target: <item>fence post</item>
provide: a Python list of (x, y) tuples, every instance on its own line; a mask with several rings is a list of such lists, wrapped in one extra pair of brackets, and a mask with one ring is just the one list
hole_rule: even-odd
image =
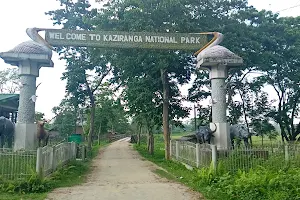
[(215, 145), (211, 145), (212, 155), (212, 163), (215, 173), (217, 169), (217, 146)]
[(38, 175), (38, 176), (42, 177), (43, 175), (42, 166), (43, 162), (42, 157), (42, 147), (40, 147), (37, 149), (37, 153), (36, 166), (36, 171)]
[(76, 159), (76, 155), (77, 143), (73, 143), (73, 150), (72, 148), (73, 155), (72, 159)]
[(82, 160), (85, 160), (85, 145), (83, 145), (82, 148)]
[(289, 161), (289, 151), (288, 153), (289, 150), (288, 145), (285, 145), (285, 161)]
[(175, 145), (176, 147), (176, 160), (179, 160), (179, 141), (176, 141)]
[(200, 144), (198, 143), (196, 143), (196, 167), (199, 168), (200, 164)]
[(56, 169), (56, 146), (53, 146), (52, 149), (52, 171), (55, 171)]
[(71, 153), (71, 142), (67, 143), (67, 150), (66, 153), (67, 151), (66, 160), (69, 161)]

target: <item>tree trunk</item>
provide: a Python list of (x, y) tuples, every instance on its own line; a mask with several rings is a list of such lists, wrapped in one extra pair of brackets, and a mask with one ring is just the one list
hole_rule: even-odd
[[(240, 90), (239, 93), (242, 100), (242, 107), (244, 118), (247, 128), (248, 133), (250, 133), (249, 124), (247, 116), (246, 109), (245, 101), (243, 97), (245, 95), (245, 91), (243, 89), (242, 93)], [(253, 146), (252, 141), (252, 136), (251, 134), (249, 138), (250, 140), (250, 144), (251, 148)]]
[(95, 110), (95, 104), (93, 103), (91, 107), (91, 111), (90, 122), (90, 127), (88, 141), (88, 147), (90, 151), (92, 149), (92, 145), (94, 132), (94, 126)]
[(101, 141), (100, 140), (101, 131), (102, 125), (101, 127), (102, 124), (100, 122), (100, 126), (98, 132), (98, 144), (99, 146)]
[(77, 106), (75, 106), (74, 113), (75, 117), (74, 128), (74, 132), (76, 135), (77, 125)]
[(147, 133), (148, 137), (147, 148), (149, 154), (152, 155), (154, 154), (154, 137), (152, 131), (152, 129), (149, 129), (147, 130), (148, 134)]
[(140, 145), (141, 135), (142, 127), (139, 127), (138, 134), (138, 142), (137, 143), (139, 147)]
[(150, 155), (153, 155), (154, 153), (154, 138), (153, 133), (149, 133), (149, 150), (148, 151)]
[(170, 159), (170, 142), (169, 123), (169, 90), (168, 83), (167, 74), (166, 70), (161, 69), (161, 76), (163, 87), (163, 128), (165, 147), (165, 159), (168, 160)]

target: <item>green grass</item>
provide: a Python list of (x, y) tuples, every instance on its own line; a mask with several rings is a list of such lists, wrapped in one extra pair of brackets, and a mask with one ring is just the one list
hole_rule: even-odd
[(189, 135), (194, 133), (192, 132), (175, 132), (171, 134), (171, 139), (176, 139), (180, 138), (185, 135)]
[(234, 172), (230, 172), (226, 167), (227, 164), (230, 165), (236, 164), (229, 159), (223, 161), (218, 167), (217, 172), (214, 171), (212, 167), (204, 168), (200, 169), (188, 170), (180, 163), (172, 161), (168, 161), (164, 159), (164, 145), (161, 139), (162, 135), (155, 135), (155, 142), (154, 155), (149, 155), (147, 151), (146, 144), (139, 145), (134, 145), (134, 148), (146, 159), (156, 164), (166, 170), (156, 169), (155, 173), (161, 176), (184, 184), (196, 191), (202, 193), (206, 199), (219, 200), (238, 200), (248, 200), (252, 199), (259, 200), (283, 200), (300, 199), (300, 170), (298, 161), (294, 163), (293, 162), (285, 163), (284, 158), (274, 156), (262, 164), (254, 166), (251, 170), (245, 171), (238, 169)]
[[(272, 145), (274, 146), (278, 144), (280, 141), (281, 143), (281, 136), (279, 136), (275, 139), (270, 140), (268, 137), (264, 137), (263, 140), (263, 145), (266, 146), (272, 146)], [(189, 135), (194, 133), (192, 132), (174, 132), (176, 133), (172, 133), (171, 138), (172, 139), (178, 139), (185, 135)], [(262, 138), (259, 136), (252, 136), (253, 147), (254, 146), (262, 146)]]
[[(64, 187), (69, 187), (77, 185), (82, 183), (86, 181), (86, 176), (90, 169), (92, 159), (96, 157), (97, 156), (100, 149), (105, 147), (109, 144), (106, 142), (102, 142), (99, 147), (99, 145), (94, 146), (86, 161), (82, 162), (83, 161), (73, 161), (71, 162), (67, 165), (53, 173), (50, 177), (45, 179), (50, 182), (51, 188), (49, 192), (55, 188)], [(47, 192), (38, 193), (22, 194), (10, 193), (6, 193), (0, 192), (0, 199), (3, 200), (41, 200), (46, 198), (47, 194)]]
[(272, 145), (274, 146), (281, 142), (281, 137), (279, 136), (275, 139), (270, 140), (269, 138), (265, 137), (263, 138), (263, 144), (262, 142), (262, 137), (258, 136), (252, 136), (252, 140), (253, 146), (262, 146), (262, 143), (264, 147), (265, 146), (272, 146)]

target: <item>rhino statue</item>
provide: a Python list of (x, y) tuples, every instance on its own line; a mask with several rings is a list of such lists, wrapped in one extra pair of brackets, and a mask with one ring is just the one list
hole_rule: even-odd
[(5, 140), (8, 144), (8, 148), (12, 148), (12, 143), (14, 135), (15, 130), (15, 126), (13, 122), (12, 121), (8, 119), (3, 116), (0, 116), (0, 148), (3, 148), (5, 143)]
[(212, 130), (207, 126), (198, 126), (198, 128), (195, 134), (197, 139), (197, 143), (206, 143), (210, 144), (211, 142), (212, 136), (213, 138), (213, 133), (216, 132), (217, 128), (216, 124), (214, 123), (215, 128), (216, 129)]
[(215, 123), (215, 128), (216, 129), (212, 130), (207, 126), (198, 126), (197, 130), (196, 130), (195, 134), (189, 135), (184, 136), (180, 138), (180, 141), (187, 141), (195, 143), (202, 143), (200, 144), (206, 143), (210, 144), (211, 142), (211, 138), (213, 137), (213, 133), (217, 130), (217, 127)]
[(234, 148), (234, 139), (238, 140), (237, 141), (237, 146), (240, 146), (241, 139), (242, 141), (243, 139), (245, 147), (248, 148), (250, 146), (249, 143), (248, 139), (250, 138), (251, 134), (248, 130), (247, 126), (244, 124), (235, 124), (230, 126), (230, 138), (232, 147)]

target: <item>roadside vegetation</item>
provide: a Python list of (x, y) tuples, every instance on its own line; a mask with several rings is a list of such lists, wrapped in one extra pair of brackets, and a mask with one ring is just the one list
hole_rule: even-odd
[(231, 199), (248, 200), (252, 199), (259, 200), (286, 200), (299, 199), (300, 197), (300, 172), (299, 166), (296, 164), (288, 163), (282, 170), (282, 160), (272, 160), (272, 166), (268, 163), (257, 166), (249, 171), (238, 170), (237, 172), (233, 173), (223, 170), (226, 164), (226, 162), (219, 166), (216, 172), (211, 167), (189, 170), (182, 164), (171, 160), (165, 160), (164, 153), (162, 135), (155, 135), (155, 143), (154, 154), (150, 155), (147, 150), (147, 144), (142, 141), (140, 145), (135, 144), (134, 147), (143, 157), (166, 170), (167, 171), (159, 170), (154, 171), (159, 175), (175, 181), (181, 182), (194, 190), (203, 194), (208, 199), (218, 200)]
[(69, 187), (80, 184), (84, 182), (87, 174), (89, 172), (92, 160), (94, 158), (98, 155), (99, 150), (103, 148), (109, 144), (105, 140), (98, 145), (93, 146), (92, 151), (88, 154), (88, 158), (84, 161), (72, 161), (67, 165), (53, 173), (50, 177), (40, 179), (33, 169), (32, 176), (26, 180), (18, 181), (8, 181), (0, 178), (0, 200), (33, 200), (44, 200), (49, 192), (56, 188), (63, 187)]

